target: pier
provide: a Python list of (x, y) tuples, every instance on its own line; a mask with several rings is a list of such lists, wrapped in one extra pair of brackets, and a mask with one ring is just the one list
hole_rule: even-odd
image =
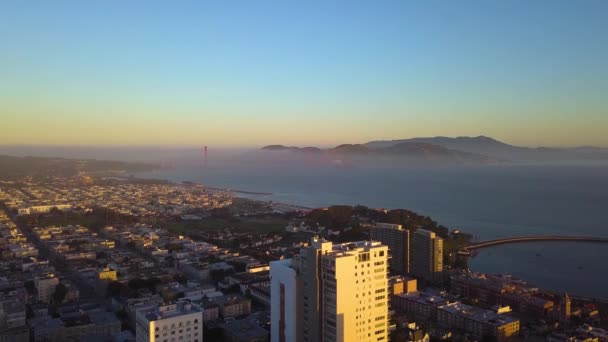
[(516, 243), (531, 242), (557, 242), (561, 241), (566, 242), (583, 242), (604, 243), (608, 243), (608, 237), (560, 236), (527, 236), (523, 237), (518, 237), (504, 238), (479, 242), (468, 245), (459, 251), (458, 254), (466, 256), (471, 255), (472, 250), (480, 249), (500, 245)]

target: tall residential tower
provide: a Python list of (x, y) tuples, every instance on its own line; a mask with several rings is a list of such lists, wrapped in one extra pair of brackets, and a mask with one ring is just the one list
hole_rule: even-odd
[(411, 254), (412, 258), (411, 263), (411, 274), (416, 277), (424, 280), (428, 282), (438, 282), (442, 281), (443, 271), (443, 239), (440, 238), (433, 232), (421, 229), (417, 229), (412, 235), (412, 249)]
[(404, 275), (409, 274), (410, 270), (410, 234), (409, 230), (405, 229), (400, 225), (396, 224), (382, 223), (378, 223), (370, 228), (370, 238), (374, 241), (379, 241), (388, 246), (391, 255), (390, 266), (391, 271), (397, 274)]
[[(301, 249), (299, 265), (297, 259), (277, 261), (271, 263), (271, 300), (272, 332), (271, 337), (273, 342), (288, 341), (312, 342), (317, 341), (331, 342), (346, 341), (388, 341), (388, 279), (387, 275), (388, 247), (378, 242), (362, 241), (334, 245), (330, 242), (313, 237), (310, 246)], [(293, 287), (287, 284), (300, 284)]]

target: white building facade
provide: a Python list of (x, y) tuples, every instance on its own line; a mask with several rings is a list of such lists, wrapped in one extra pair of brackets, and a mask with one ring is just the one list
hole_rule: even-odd
[(136, 342), (203, 342), (203, 320), (202, 311), (200, 307), (187, 301), (183, 301), (175, 304), (138, 310), (136, 314)]
[(302, 248), (299, 263), (297, 259), (285, 260), (271, 263), (271, 292), (272, 342), (290, 341), (303, 342), (323, 341), (330, 342), (365, 341), (369, 342), (388, 341), (388, 247), (378, 242), (363, 241), (333, 245), (331, 242), (313, 238), (309, 247)]

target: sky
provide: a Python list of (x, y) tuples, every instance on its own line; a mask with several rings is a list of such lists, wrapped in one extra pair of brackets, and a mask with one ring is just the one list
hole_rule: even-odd
[(314, 145), (321, 146), (423, 136), (489, 136), (514, 144), (530, 146), (566, 146), (585, 145), (608, 146), (608, 0), (552, 1), (267, 1), (36, 1), (0, 1), (0, 145), (161, 145), (258, 146), (270, 144)]

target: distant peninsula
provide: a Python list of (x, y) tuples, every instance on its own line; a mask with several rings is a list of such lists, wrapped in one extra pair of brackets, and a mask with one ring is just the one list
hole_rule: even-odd
[(315, 153), (327, 155), (374, 156), (413, 158), (420, 160), (491, 164), (513, 161), (557, 161), (580, 160), (608, 160), (608, 148), (585, 146), (566, 148), (544, 147), (526, 147), (511, 145), (489, 137), (481, 135), (476, 137), (445, 137), (441, 136), (413, 138), (392, 140), (378, 140), (360, 144), (343, 144), (330, 148), (323, 149), (316, 147), (302, 147), (279, 145), (269, 145), (262, 148), (263, 151), (304, 153), (308, 154)]

